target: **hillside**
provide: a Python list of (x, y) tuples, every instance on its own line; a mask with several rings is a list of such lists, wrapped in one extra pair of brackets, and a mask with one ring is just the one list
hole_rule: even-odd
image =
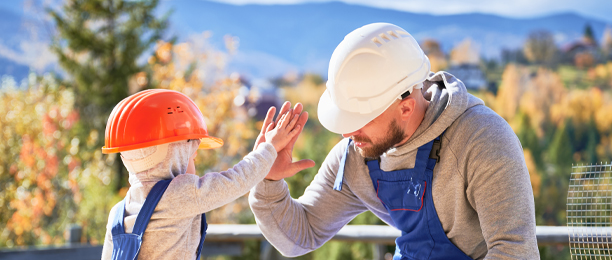
[[(586, 24), (590, 24), (594, 30), (596, 37), (600, 37), (606, 25), (604, 22), (570, 13), (559, 14), (529, 19), (518, 19), (478, 13), (455, 15), (430, 15), (353, 5), (337, 2), (314, 3), (287, 5), (235, 5), (196, 0), (163, 1), (159, 9), (160, 15), (172, 9), (170, 34), (176, 36), (181, 40), (186, 40), (191, 35), (207, 31), (213, 31), (212, 43), (222, 47), (223, 35), (230, 34), (240, 39), (239, 51), (232, 59), (229, 69), (257, 78), (277, 76), (289, 70), (304, 71), (326, 74), (328, 60), (335, 47), (348, 32), (365, 24), (376, 22), (390, 22), (403, 27), (420, 41), (429, 38), (438, 40), (445, 51), (449, 51), (456, 44), (469, 37), (480, 46), (481, 55), (491, 58), (498, 57), (503, 48), (511, 49), (520, 48), (529, 32), (541, 29), (549, 30), (553, 33), (558, 44), (564, 45), (580, 37)], [(15, 49), (18, 45), (15, 41), (27, 41), (15, 26), (16, 15), (7, 11), (8, 7), (0, 5), (0, 30), (6, 34), (0, 42), (0, 55), (3, 46)], [(0, 59), (0, 73), (7, 73), (6, 62)]]

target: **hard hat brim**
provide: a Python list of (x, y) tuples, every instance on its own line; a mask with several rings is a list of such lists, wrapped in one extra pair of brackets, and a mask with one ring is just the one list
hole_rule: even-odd
[(325, 128), (332, 132), (340, 134), (347, 134), (358, 130), (383, 113), (393, 102), (390, 102), (388, 106), (382, 107), (367, 114), (356, 113), (343, 110), (336, 106), (331, 97), (329, 90), (326, 89), (319, 101), (317, 111), (318, 119)]
[(200, 140), (201, 142), (198, 148), (199, 149), (214, 149), (223, 146), (224, 142), (222, 139), (216, 137), (208, 136), (209, 137), (201, 138)]
[(189, 135), (179, 136), (157, 140), (131, 145), (119, 147), (102, 147), (102, 153), (107, 154), (115, 153), (133, 150), (139, 149), (172, 142), (191, 139), (200, 139), (201, 141), (198, 149), (213, 149), (221, 147), (224, 143), (222, 139), (206, 135), (198, 134), (193, 134)]

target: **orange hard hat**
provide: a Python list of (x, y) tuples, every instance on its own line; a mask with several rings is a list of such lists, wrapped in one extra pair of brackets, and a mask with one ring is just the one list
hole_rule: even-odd
[(194, 102), (184, 94), (176, 91), (161, 89), (149, 89), (134, 94), (124, 99), (116, 105), (108, 119), (105, 132), (105, 145), (101, 151), (106, 154), (127, 151), (183, 140), (194, 139), (201, 139), (199, 149), (211, 149), (220, 147), (224, 144), (221, 139), (209, 136), (204, 118), (201, 112)]

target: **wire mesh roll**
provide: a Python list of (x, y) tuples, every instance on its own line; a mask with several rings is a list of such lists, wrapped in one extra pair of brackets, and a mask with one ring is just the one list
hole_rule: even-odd
[(578, 165), (572, 166), (572, 171), (569, 184), (567, 203), (567, 221), (571, 259), (612, 259), (612, 253), (610, 249), (612, 245), (612, 167), (610, 163), (603, 163), (592, 165)]

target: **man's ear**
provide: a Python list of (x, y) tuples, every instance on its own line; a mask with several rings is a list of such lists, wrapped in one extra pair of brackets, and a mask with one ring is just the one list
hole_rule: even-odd
[(411, 97), (407, 97), (400, 101), (398, 105), (398, 109), (400, 113), (400, 119), (403, 121), (408, 121), (413, 114), (415, 110), (416, 105), (416, 101)]

